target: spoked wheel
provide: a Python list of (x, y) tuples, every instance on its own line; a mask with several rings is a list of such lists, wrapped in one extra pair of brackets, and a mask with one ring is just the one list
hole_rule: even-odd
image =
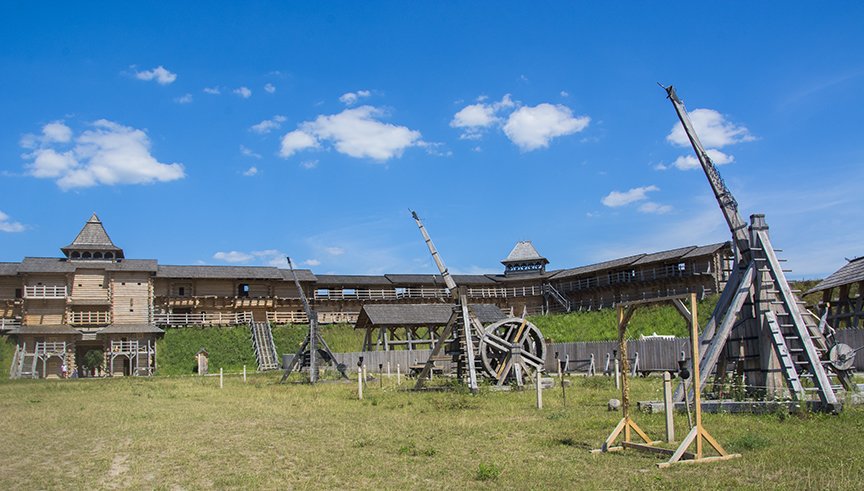
[(486, 374), (499, 385), (515, 381), (519, 386), (523, 385), (526, 378), (532, 379), (538, 370), (543, 370), (545, 355), (545, 341), (540, 331), (536, 326), (524, 319), (514, 317), (502, 320), (485, 328), (485, 333), (479, 344), (480, 353)]

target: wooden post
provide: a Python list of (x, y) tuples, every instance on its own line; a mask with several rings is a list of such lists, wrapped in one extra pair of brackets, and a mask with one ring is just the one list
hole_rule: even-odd
[(566, 392), (564, 384), (563, 374), (560, 363), (559, 363), (558, 367), (559, 373), (559, 378), (562, 389), (562, 401), (563, 407), (566, 407)]
[(358, 368), (358, 399), (361, 400), (363, 399), (363, 376), (362, 369), (359, 365)]
[(387, 375), (388, 381), (391, 377), (391, 363), (389, 360), (387, 363)]
[(401, 368), (400, 364), (397, 363), (397, 385), (401, 385)]
[(243, 381), (245, 384), (247, 380), (246, 365), (243, 365)]
[(541, 376), (541, 372), (538, 368), (536, 371), (536, 379), (535, 383), (536, 387), (536, 399), (537, 409), (543, 409), (542, 395)]
[(365, 364), (362, 367), (362, 379), (364, 383), (366, 383), (368, 375), (367, 372), (367, 368)]
[(691, 339), (693, 367), (693, 385), (695, 413), (696, 426), (700, 429), (696, 436), (696, 459), (702, 459), (703, 441), (702, 425), (701, 416), (701, 384), (699, 368), (699, 362), (700, 358), (699, 351), (698, 320), (696, 296), (694, 292), (690, 297), (691, 309)]
[(614, 361), (614, 374), (616, 390), (620, 389), (621, 388), (620, 379), (620, 371), (619, 360), (616, 358)]
[(663, 372), (663, 389), (664, 405), (666, 429), (666, 441), (670, 443), (675, 441), (673, 416), (674, 404), (672, 398), (672, 391), (671, 374), (668, 372)]
[(223, 368), (220, 367), (219, 378), (220, 389), (224, 388), (223, 387)]

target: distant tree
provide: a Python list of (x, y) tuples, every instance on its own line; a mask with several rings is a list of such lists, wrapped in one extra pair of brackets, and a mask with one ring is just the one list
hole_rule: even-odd
[(85, 353), (82, 361), (82, 365), (89, 370), (93, 370), (98, 369), (103, 367), (104, 361), (104, 355), (102, 350), (95, 349), (91, 349)]

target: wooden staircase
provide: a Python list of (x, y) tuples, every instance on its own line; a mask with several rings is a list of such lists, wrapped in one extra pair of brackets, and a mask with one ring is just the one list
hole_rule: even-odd
[(249, 325), (251, 330), (252, 342), (258, 365), (258, 371), (267, 371), (280, 369), (280, 365), (270, 323), (267, 321), (260, 322), (250, 321)]

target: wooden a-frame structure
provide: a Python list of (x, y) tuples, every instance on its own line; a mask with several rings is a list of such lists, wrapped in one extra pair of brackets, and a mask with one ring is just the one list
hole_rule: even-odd
[[(691, 293), (689, 297), (690, 309), (682, 302), (688, 296), (676, 296), (622, 303), (617, 306), (618, 332), (618, 350), (621, 364), (622, 418), (604, 442), (600, 449), (591, 450), (593, 454), (620, 451), (629, 448), (672, 456), (669, 461), (657, 465), (662, 468), (678, 463), (700, 463), (725, 460), (740, 457), (740, 454), (729, 454), (710, 434), (702, 424), (701, 398), (698, 390), (694, 391), (695, 423), (691, 430), (675, 451), (654, 445), (660, 441), (654, 441), (638, 425), (630, 415), (629, 357), (627, 351), (626, 332), (627, 326), (637, 307), (660, 302), (671, 302), (690, 326), (691, 338), (692, 359), (699, 359), (699, 343), (697, 302), (695, 293)], [(707, 442), (718, 455), (714, 456), (705, 456), (703, 442)], [(699, 386), (700, 382), (698, 363), (692, 374), (694, 386)], [(632, 433), (640, 437), (644, 443), (632, 442)], [(619, 446), (614, 445), (623, 432), (623, 440)], [(695, 452), (687, 451), (695, 441), (696, 445)]]

